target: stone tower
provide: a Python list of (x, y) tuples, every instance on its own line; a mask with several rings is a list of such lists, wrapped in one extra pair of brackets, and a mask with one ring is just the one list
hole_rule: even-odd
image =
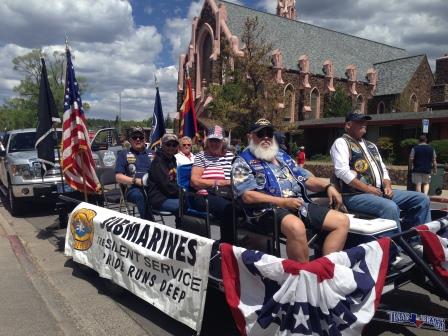
[(297, 15), (296, 10), (296, 5), (295, 7), (296, 1), (294, 0), (277, 0), (277, 9), (276, 14), (283, 17), (290, 19), (295, 20)]

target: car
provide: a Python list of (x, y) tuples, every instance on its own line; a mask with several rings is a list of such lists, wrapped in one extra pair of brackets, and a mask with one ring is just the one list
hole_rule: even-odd
[[(39, 198), (55, 198), (62, 193), (70, 193), (74, 190), (65, 183), (61, 173), (58, 157), (58, 151), (57, 144), (61, 143), (62, 129), (57, 129), (57, 140), (54, 141), (54, 146), (56, 162), (55, 167), (51, 169), (43, 176), (41, 170), (41, 164), (38, 159), (35, 147), (36, 135), (36, 128), (28, 128), (9, 131), (5, 135), (2, 143), (5, 148), (0, 148), (0, 190), (7, 196), (11, 215), (17, 215), (22, 210), (24, 201)], [(97, 171), (114, 168), (118, 151), (122, 149), (115, 129), (111, 128), (107, 128), (97, 131), (91, 143), (92, 153)]]
[[(62, 191), (63, 181), (58, 163), (43, 176), (41, 170), (41, 164), (37, 157), (37, 152), (35, 148), (36, 132), (36, 128), (30, 128), (10, 131), (5, 134), (3, 141), (4, 148), (0, 149), (0, 189), (8, 198), (11, 215), (17, 215), (21, 210), (25, 199), (29, 199), (51, 196), (55, 196)], [(60, 141), (62, 133), (62, 129), (57, 129), (57, 141), (54, 137), (54, 143), (55, 157), (58, 157), (57, 145)]]

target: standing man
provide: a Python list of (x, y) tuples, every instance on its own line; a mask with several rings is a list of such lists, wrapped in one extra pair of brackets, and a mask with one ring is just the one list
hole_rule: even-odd
[(192, 152), (192, 140), (189, 136), (185, 136), (180, 139), (180, 146), (179, 151), (175, 156), (177, 162), (177, 166), (189, 164), (191, 164), (194, 162), (194, 158), (195, 156)]
[(150, 166), (150, 159), (152, 155), (146, 148), (144, 132), (141, 127), (133, 127), (128, 138), (131, 146), (128, 150), (124, 149), (118, 153), (115, 170), (116, 182), (127, 186), (126, 195), (125, 194), (126, 199), (136, 204), (141, 218), (149, 219), (148, 218), (146, 199), (143, 189), (142, 178), (144, 174), (148, 173)]
[(412, 181), (415, 185), (416, 191), (421, 192), (427, 195), (429, 190), (429, 185), (431, 177), (431, 169), (433, 174), (437, 174), (437, 169), (436, 154), (434, 150), (431, 146), (427, 144), (427, 138), (424, 134), (419, 137), (419, 144), (413, 147), (410, 154), (409, 161), (409, 165), (411, 169), (412, 173)]
[(400, 230), (400, 210), (403, 210), (404, 218), (403, 223), (407, 228), (431, 221), (429, 198), (425, 195), (413, 191), (397, 190), (392, 190), (390, 177), (377, 148), (373, 143), (363, 139), (367, 129), (367, 122), (371, 117), (363, 114), (359, 111), (353, 111), (346, 116), (345, 128), (346, 134), (334, 141), (330, 152), (335, 170), (336, 177), (340, 180), (342, 193), (345, 205), (349, 211), (355, 211), (365, 213), (377, 217), (395, 220)]
[[(342, 203), (342, 197), (334, 187), (323, 180), (308, 174), (297, 166), (289, 155), (280, 149), (274, 137), (274, 127), (267, 119), (260, 119), (251, 126), (249, 138), (249, 145), (233, 163), (232, 170), (234, 194), (240, 199), (246, 211), (250, 213), (254, 205), (263, 205), (270, 203), (277, 207), (277, 224), (287, 239), (286, 250), (288, 258), (301, 262), (307, 262), (309, 255), (306, 233), (306, 228), (311, 227), (318, 231), (327, 231), (328, 233), (323, 244), (323, 255), (342, 250), (344, 246), (349, 226), (349, 218), (344, 214), (316, 204), (306, 202), (305, 188), (315, 192), (322, 191), (326, 192), (332, 205), (337, 209)], [(272, 225), (273, 217), (268, 214), (260, 218), (258, 225)]]

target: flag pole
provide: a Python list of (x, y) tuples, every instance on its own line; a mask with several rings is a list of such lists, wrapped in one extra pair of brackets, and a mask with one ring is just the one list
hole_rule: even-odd
[[(85, 167), (83, 158), (81, 158), (82, 166), (82, 176), (84, 189), (83, 190), (85, 203), (86, 202), (88, 203), (87, 189), (86, 182), (85, 171)], [(83, 156), (85, 155), (84, 150), (81, 150), (81, 156)]]

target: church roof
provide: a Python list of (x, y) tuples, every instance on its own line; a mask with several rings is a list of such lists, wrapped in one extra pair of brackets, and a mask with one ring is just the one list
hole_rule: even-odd
[(394, 59), (406, 57), (407, 53), (404, 49), (387, 45), (351, 35), (320, 27), (303, 22), (289, 19), (255, 10), (242, 6), (224, 1), (216, 1), (224, 4), (227, 10), (227, 24), (232, 34), (241, 38), (246, 17), (258, 17), (260, 25), (264, 27), (264, 38), (273, 44), (274, 49), (279, 48), (283, 56), (283, 66), (287, 69), (297, 70), (298, 57), (304, 54), (308, 55), (310, 60), (310, 72), (314, 74), (322, 74), (322, 67), (325, 60), (330, 59), (334, 62), (334, 77), (345, 78), (346, 65), (356, 64), (358, 72), (358, 80), (364, 81), (368, 69), (372, 67), (374, 63), (383, 62)]
[(425, 57), (425, 55), (419, 55), (397, 59), (379, 63), (375, 63), (374, 66), (377, 71), (378, 81), (375, 96), (389, 95), (392, 94), (399, 94), (402, 92)]

